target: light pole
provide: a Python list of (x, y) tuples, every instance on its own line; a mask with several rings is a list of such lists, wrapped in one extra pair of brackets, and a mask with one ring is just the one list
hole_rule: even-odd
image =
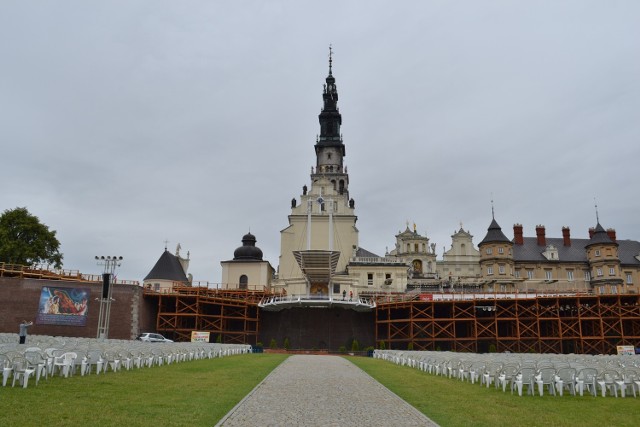
[(110, 315), (110, 307), (113, 300), (111, 296), (112, 292), (111, 279), (114, 273), (116, 267), (120, 266), (123, 258), (122, 256), (95, 256), (98, 265), (103, 265), (104, 267), (102, 293), (101, 292), (99, 318), (98, 322), (97, 339), (104, 340), (108, 338)]

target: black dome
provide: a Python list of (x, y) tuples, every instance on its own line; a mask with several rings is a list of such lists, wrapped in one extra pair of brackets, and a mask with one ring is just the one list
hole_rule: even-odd
[(263, 261), (263, 254), (262, 250), (255, 246), (256, 242), (255, 236), (249, 233), (243, 236), (242, 241), (243, 245), (237, 248), (234, 252), (234, 260), (252, 260)]

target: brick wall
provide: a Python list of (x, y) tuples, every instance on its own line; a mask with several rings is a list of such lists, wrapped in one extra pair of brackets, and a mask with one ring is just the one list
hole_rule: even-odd
[[(100, 301), (95, 299), (101, 297), (101, 283), (97, 283), (0, 277), (0, 332), (18, 333), (19, 323), (24, 319), (34, 321), (34, 325), (29, 328), (29, 334), (33, 334), (74, 337), (96, 337), (100, 306)], [(142, 331), (155, 331), (155, 314), (156, 308), (142, 297), (142, 288), (138, 286), (115, 284), (112, 291), (112, 299), (109, 332), (109, 338), (126, 339), (132, 339)], [(88, 303), (87, 319), (86, 326), (46, 325), (36, 323), (39, 300), (43, 286), (73, 288), (88, 288), (90, 292)]]

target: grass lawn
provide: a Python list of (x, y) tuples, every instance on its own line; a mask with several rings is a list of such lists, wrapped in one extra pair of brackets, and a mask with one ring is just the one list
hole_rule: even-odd
[(488, 389), (470, 383), (439, 376), (430, 375), (413, 368), (403, 367), (377, 359), (352, 357), (347, 358), (374, 378), (443, 427), (466, 426), (552, 426), (556, 427), (565, 426), (612, 426), (619, 427), (640, 425), (640, 399), (629, 397), (624, 398), (581, 396), (574, 397), (566, 394), (562, 397), (544, 396), (511, 395), (509, 391), (505, 393), (492, 387)]
[(42, 379), (36, 388), (33, 376), (29, 381), (29, 387), (25, 389), (18, 387), (0, 387), (0, 426), (101, 426), (213, 426), (264, 378), (288, 356), (280, 354), (252, 354), (188, 362), (157, 367), (82, 377), (78, 375), (68, 378), (55, 377), (48, 380)]

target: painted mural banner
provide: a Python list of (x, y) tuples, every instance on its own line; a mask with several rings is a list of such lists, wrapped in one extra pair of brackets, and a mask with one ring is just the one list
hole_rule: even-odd
[(54, 287), (46, 286), (42, 288), (36, 320), (37, 324), (73, 326), (85, 326), (86, 324), (88, 309), (88, 297), (90, 293), (90, 288), (76, 288)]

